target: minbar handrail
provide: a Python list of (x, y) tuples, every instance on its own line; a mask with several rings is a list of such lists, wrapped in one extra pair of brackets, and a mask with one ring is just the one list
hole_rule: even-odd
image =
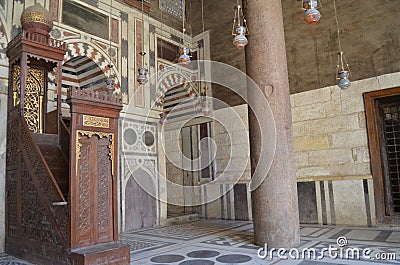
[(118, 95), (111, 92), (103, 91), (93, 91), (89, 89), (71, 87), (68, 91), (67, 99), (68, 98), (73, 99), (77, 99), (91, 101), (102, 103), (117, 105), (121, 105), (122, 104), (122, 100), (121, 96)]
[(70, 131), (66, 124), (65, 123), (61, 117), (59, 120), (60, 131), (59, 140), (59, 144), (61, 148), (61, 150), (65, 156), (67, 162), (69, 163), (70, 149)]
[[(24, 133), (28, 139), (29, 143), (24, 143), (32, 146), (34, 154), (30, 154), (35, 157), (30, 156), (24, 148), (22, 156), (26, 163), (29, 172), (34, 180), (33, 184), (39, 185), (36, 187), (44, 207), (48, 207), (53, 216), (52, 220), (54, 221), (62, 241), (65, 247), (69, 246), (67, 237), (69, 224), (69, 217), (68, 208), (54, 207), (54, 203), (63, 203), (63, 205), (67, 205), (68, 203), (62, 193), (51, 171), (40, 150), (33, 137), (32, 133), (29, 129), (24, 117), (21, 114), (20, 111), (18, 117), (21, 124), (20, 131), (21, 129), (21, 141)], [(33, 165), (36, 163), (30, 160), (35, 158), (40, 160), (39, 161), (40, 166), (48, 179), (48, 183), (35, 172)], [(30, 148), (27, 145), (26, 148)]]

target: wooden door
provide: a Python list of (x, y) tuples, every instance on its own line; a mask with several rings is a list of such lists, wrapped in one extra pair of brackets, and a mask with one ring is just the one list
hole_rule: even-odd
[(125, 231), (131, 231), (145, 228), (149, 228), (153, 227), (156, 223), (157, 217), (156, 204), (156, 200), (153, 195), (154, 195), (155, 188), (154, 183), (151, 177), (147, 172), (142, 169), (137, 169), (128, 181), (125, 191)]
[(112, 241), (113, 237), (113, 222), (112, 199), (112, 188), (111, 161), (109, 156), (110, 152), (109, 147), (111, 138), (94, 136), (90, 137), (86, 136), (82, 136), (79, 141), (80, 145), (80, 156), (78, 173), (79, 179), (78, 193), (79, 195), (79, 206), (78, 228), (79, 233), (78, 238), (79, 246), (83, 246)]

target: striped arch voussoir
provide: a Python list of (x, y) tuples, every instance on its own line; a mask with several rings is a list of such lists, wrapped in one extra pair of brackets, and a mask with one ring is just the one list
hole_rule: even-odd
[[(110, 60), (103, 55), (99, 50), (92, 46), (86, 43), (79, 42), (67, 43), (67, 52), (64, 58), (63, 64), (73, 58), (84, 56), (89, 58), (100, 67), (105, 74), (107, 70), (108, 72), (108, 67)], [(112, 70), (111, 79), (116, 80), (115, 87), (119, 90), (121, 86), (116, 70), (115, 72), (115, 66)]]
[(195, 86), (193, 85), (191, 80), (180, 73), (176, 72), (175, 72), (168, 74), (161, 78), (156, 94), (155, 105), (161, 107), (163, 104), (163, 100), (167, 91), (181, 85), (185, 85), (186, 90), (188, 94), (191, 98), (195, 96), (197, 92), (196, 91)]

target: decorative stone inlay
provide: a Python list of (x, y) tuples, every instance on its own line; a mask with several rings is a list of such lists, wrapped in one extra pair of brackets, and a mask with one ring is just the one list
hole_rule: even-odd
[(189, 260), (179, 263), (179, 265), (214, 265), (215, 263), (214, 261), (208, 260), (203, 260), (199, 259), (197, 260)]
[(193, 251), (186, 254), (188, 257), (193, 258), (210, 258), (218, 256), (221, 253), (217, 251), (207, 250), (200, 250), (198, 251)]
[(185, 257), (180, 255), (159, 255), (161, 256), (157, 256), (150, 259), (151, 262), (160, 263), (173, 263), (181, 261), (185, 259)]
[(251, 261), (252, 259), (250, 256), (237, 254), (234, 254), (230, 255), (226, 255), (218, 257), (217, 260), (219, 262), (229, 264), (236, 263), (234, 264), (241, 263), (245, 263)]
[(155, 140), (154, 134), (150, 131), (146, 131), (143, 136), (144, 136), (144, 142), (146, 146), (150, 147), (154, 144)]
[(124, 131), (124, 141), (129, 145), (134, 145), (136, 143), (137, 139), (137, 133), (131, 128), (129, 128)]

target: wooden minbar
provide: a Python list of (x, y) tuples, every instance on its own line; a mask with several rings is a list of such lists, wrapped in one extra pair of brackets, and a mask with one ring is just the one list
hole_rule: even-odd
[[(53, 25), (50, 13), (39, 4), (24, 9), (21, 17), (22, 31), (8, 44), (7, 53), (10, 61), (7, 127), (6, 180), (6, 252), (14, 256), (42, 265), (89, 265), (113, 264), (126, 265), (130, 263), (130, 247), (118, 244), (118, 212), (117, 208), (118, 158), (118, 124), (119, 114), (122, 108), (121, 97), (107, 91), (95, 92), (88, 89), (71, 88), (68, 93), (67, 102), (70, 106), (71, 118), (64, 122), (61, 109), (62, 62), (67, 49), (63, 42), (52, 39), (49, 33)], [(54, 74), (57, 87), (57, 107), (53, 110), (47, 110), (48, 102), (48, 80), (50, 74)]]

